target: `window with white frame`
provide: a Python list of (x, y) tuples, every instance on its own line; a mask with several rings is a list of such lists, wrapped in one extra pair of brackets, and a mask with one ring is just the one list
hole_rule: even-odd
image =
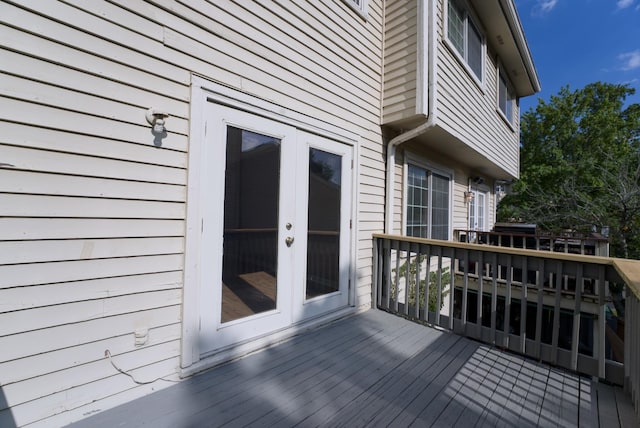
[(412, 163), (407, 163), (406, 205), (406, 232), (407, 236), (447, 240), (449, 239), (450, 197), (450, 176)]
[(450, 43), (457, 52), (461, 58), (480, 81), (483, 79), (483, 60), (484, 44), (483, 37), (477, 25), (475, 25), (464, 2), (457, 0), (449, 0), (447, 11), (447, 38)]
[(346, 3), (351, 7), (357, 12), (364, 17), (366, 17), (367, 9), (366, 10), (367, 4), (367, 0), (342, 0)]
[(507, 78), (500, 68), (499, 70), (498, 89), (498, 107), (505, 117), (510, 124), (513, 124), (514, 107), (515, 99), (511, 90)]

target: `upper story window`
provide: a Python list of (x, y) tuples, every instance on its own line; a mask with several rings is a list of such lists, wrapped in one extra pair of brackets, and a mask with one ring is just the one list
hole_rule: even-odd
[(362, 16), (366, 18), (367, 10), (367, 0), (342, 0), (351, 7)]
[(498, 105), (499, 109), (505, 117), (509, 124), (513, 124), (514, 115), (515, 109), (515, 98), (511, 89), (510, 88), (508, 81), (501, 69), (498, 70), (499, 75), (498, 84)]
[(483, 58), (484, 44), (482, 35), (478, 27), (474, 24), (464, 3), (459, 0), (449, 0), (447, 12), (447, 38), (450, 43), (477, 78), (482, 82), (483, 76)]
[(407, 168), (406, 198), (405, 202), (406, 218), (406, 235), (425, 238), (449, 240), (450, 200), (450, 187), (451, 177), (444, 173), (438, 173), (423, 165), (408, 163)]

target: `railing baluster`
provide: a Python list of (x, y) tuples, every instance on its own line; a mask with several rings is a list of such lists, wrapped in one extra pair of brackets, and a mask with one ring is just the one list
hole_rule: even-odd
[(405, 252), (405, 279), (404, 302), (404, 309), (403, 311), (405, 315), (409, 315), (409, 296), (411, 285), (410, 281), (411, 267), (411, 250), (410, 245), (408, 242), (404, 244), (406, 249)]
[(442, 268), (443, 270), (442, 261), (442, 252), (440, 247), (437, 253), (437, 269), (436, 292), (436, 304), (435, 317), (434, 324), (438, 326), (440, 325), (440, 314), (441, 310), (440, 309), (442, 301)]
[(599, 335), (598, 350), (598, 374), (600, 378), (605, 379), (605, 365), (606, 325), (605, 302), (605, 270), (603, 266), (598, 267), (598, 331)]
[(562, 283), (562, 263), (556, 262), (555, 279), (555, 298), (553, 322), (552, 341), (552, 355), (551, 359), (553, 364), (557, 364), (558, 352), (558, 347), (560, 324), (560, 319), (561, 299), (562, 295), (561, 291)]
[(432, 247), (427, 245), (427, 249), (425, 259), (425, 292), (423, 296), (423, 304), (424, 310), (422, 320), (426, 322), (428, 321), (428, 307), (429, 299), (427, 287), (429, 280), (431, 269), (431, 259)]
[(491, 344), (496, 345), (496, 335), (497, 313), (497, 276), (498, 264), (497, 260), (498, 258), (497, 253), (493, 253), (490, 267), (492, 280), (491, 305)]
[(477, 301), (476, 332), (476, 337), (481, 340), (482, 336), (483, 310), (483, 262), (483, 254), (484, 253), (480, 252), (476, 264), (476, 273), (478, 277)]
[[(448, 326), (449, 330), (454, 331), (454, 305), (455, 277), (454, 266), (458, 250), (454, 248), (452, 251), (450, 262), (450, 270), (449, 299), (449, 313)], [(441, 264), (443, 256), (442, 248), (439, 248), (440, 251), (438, 256)]]
[(509, 336), (510, 334), (510, 327), (511, 307), (513, 274), (512, 259), (512, 255), (507, 255), (506, 258), (507, 262), (506, 271), (506, 285), (505, 308), (505, 319), (504, 330), (505, 338), (503, 342), (503, 347), (509, 348), (510, 344)]
[(467, 329), (467, 303), (468, 281), (469, 259), (469, 250), (465, 250), (463, 254), (464, 258), (464, 269), (463, 280), (462, 301), (462, 305), (461, 320), (462, 330), (464, 334), (468, 334)]
[(527, 290), (528, 274), (527, 257), (525, 256), (522, 263), (522, 280), (521, 295), (520, 308), (521, 312), (520, 323), (520, 352), (526, 355), (526, 332), (527, 310)]
[(394, 312), (397, 312), (399, 307), (398, 303), (399, 289), (399, 283), (400, 275), (399, 271), (401, 254), (400, 253), (400, 241), (393, 241), (398, 243), (396, 249), (395, 258), (396, 262), (395, 273), (395, 283), (394, 281), (395, 286), (393, 290), (394, 291), (393, 302), (393, 308)]
[(582, 264), (577, 264), (576, 269), (576, 277), (575, 300), (573, 318), (572, 340), (571, 357), (571, 370), (577, 370), (577, 366), (579, 346), (579, 335), (581, 319), (582, 284), (584, 280), (583, 275), (583, 268)]
[(545, 277), (545, 264), (544, 259), (538, 259), (538, 269), (536, 273), (537, 293), (536, 319), (535, 348), (535, 358), (541, 358), (541, 342), (542, 328), (544, 283)]
[(417, 243), (416, 250), (416, 262), (415, 285), (414, 310), (414, 317), (419, 319), (420, 313), (420, 273), (421, 267), (422, 245)]

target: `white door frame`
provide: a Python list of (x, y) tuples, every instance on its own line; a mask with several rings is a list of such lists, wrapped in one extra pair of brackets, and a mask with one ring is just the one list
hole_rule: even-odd
[[(181, 365), (183, 369), (196, 365), (202, 369), (206, 364), (200, 342), (200, 331), (201, 315), (200, 300), (203, 292), (202, 273), (203, 255), (207, 244), (202, 238), (202, 222), (205, 205), (203, 188), (203, 176), (206, 169), (204, 152), (207, 139), (207, 118), (205, 114), (207, 103), (217, 103), (289, 125), (301, 130), (353, 146), (353, 160), (359, 159), (359, 136), (347, 130), (242, 92), (216, 83), (197, 76), (192, 76), (190, 132), (186, 224), (185, 264), (184, 270), (182, 321), (182, 340)], [(358, 190), (359, 186), (358, 162), (354, 161), (352, 189), (351, 217), (353, 221), (353, 227), (350, 231), (351, 245), (349, 259), (351, 269), (348, 305), (355, 305), (357, 241), (358, 232), (357, 223)]]
[[(341, 193), (340, 204), (341, 209), (339, 250), (341, 254), (350, 254), (350, 241), (354, 239), (351, 233), (352, 214), (350, 209), (353, 196), (352, 175), (351, 171), (353, 147), (348, 145), (313, 134), (301, 131), (299, 135), (298, 165), (302, 166), (303, 173), (296, 178), (299, 182), (297, 206), (298, 232), (305, 235), (308, 230), (308, 215), (309, 203), (308, 199), (309, 185), (308, 167), (309, 163), (309, 149), (313, 148), (339, 155), (342, 161)], [(295, 282), (306, 286), (295, 286), (293, 292), (293, 312), (294, 322), (301, 321), (347, 305), (349, 301), (349, 291), (350, 271), (354, 269), (354, 265), (350, 263), (350, 257), (340, 257), (339, 274), (339, 289), (335, 292), (310, 299), (306, 299), (307, 263), (308, 242), (305, 238), (300, 243), (301, 248), (296, 252), (297, 260), (295, 264)], [(346, 212), (341, 207), (347, 207)]]

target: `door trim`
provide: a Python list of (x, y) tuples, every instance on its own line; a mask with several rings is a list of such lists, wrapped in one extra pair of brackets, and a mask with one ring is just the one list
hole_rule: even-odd
[[(352, 173), (352, 188), (351, 217), (354, 225), (351, 231), (351, 247), (349, 263), (352, 267), (350, 274), (349, 305), (356, 306), (357, 250), (358, 223), (356, 214), (359, 200), (359, 153), (360, 137), (344, 128), (294, 111), (286, 107), (205, 79), (192, 74), (190, 124), (190, 135), (188, 159), (188, 177), (186, 213), (184, 278), (183, 285), (181, 367), (185, 369), (193, 365), (201, 366), (204, 358), (199, 342), (200, 321), (201, 317), (199, 300), (201, 295), (202, 285), (201, 271), (203, 247), (202, 233), (203, 199), (202, 182), (205, 166), (204, 146), (207, 136), (205, 111), (207, 103), (213, 102), (257, 115), (352, 146), (353, 150), (354, 166)], [(282, 330), (275, 335), (283, 335)]]

